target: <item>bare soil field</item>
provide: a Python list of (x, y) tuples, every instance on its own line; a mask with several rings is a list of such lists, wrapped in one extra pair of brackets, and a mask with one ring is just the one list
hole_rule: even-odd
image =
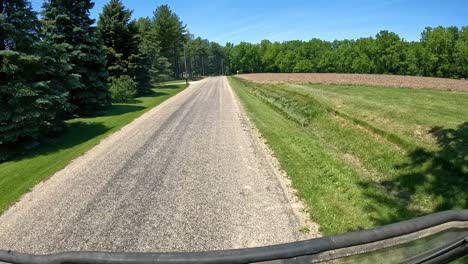
[(308, 83), (335, 84), (352, 84), (361, 85), (359, 84), (378, 86), (398, 87), (421, 88), (426, 88), (446, 90), (468, 91), (468, 80), (462, 80), (428, 77), (410, 76), (388, 75), (366, 74), (347, 74), (325, 73), (257, 73), (253, 74), (242, 74), (238, 76), (248, 80), (265, 83), (297, 83), (295, 84)]

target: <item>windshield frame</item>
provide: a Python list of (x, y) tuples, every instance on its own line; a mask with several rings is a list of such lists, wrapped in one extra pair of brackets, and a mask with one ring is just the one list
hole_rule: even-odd
[[(0, 250), (0, 260), (9, 263), (116, 263), (237, 263), (248, 263), (281, 260), (292, 260), (296, 258), (302, 259), (306, 257), (307, 261), (315, 263), (338, 258), (340, 254), (330, 254), (334, 251), (349, 249), (353, 247), (367, 245), (397, 238), (402, 237), (400, 244), (406, 242), (409, 236), (420, 236), (425, 233), (429, 235), (428, 230), (437, 231), (437, 226), (444, 226), (448, 228), (468, 225), (468, 210), (452, 210), (432, 214), (409, 220), (370, 229), (323, 237), (308, 240), (277, 245), (253, 248), (221, 250), (201, 252), (127, 253), (99, 252), (67, 252), (44, 255), (34, 255), (10, 251)], [(468, 253), (467, 240), (462, 241), (456, 241), (440, 249), (434, 249), (439, 257), (447, 253), (449, 257), (457, 253), (460, 258)], [(465, 251), (446, 249), (457, 249), (453, 243), (459, 243)], [(388, 247), (396, 244), (389, 243)], [(371, 246), (368, 251), (373, 251)], [(426, 262), (413, 262), (417, 263), (428, 263)]]

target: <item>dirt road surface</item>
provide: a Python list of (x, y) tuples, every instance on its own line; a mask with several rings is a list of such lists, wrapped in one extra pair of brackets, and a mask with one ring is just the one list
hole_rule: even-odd
[(305, 235), (299, 231), (303, 225), (284, 186), (282, 176), (247, 120), (225, 77), (215, 77), (197, 82), (113, 135), (30, 192), (0, 217), (0, 249), (21, 251), (27, 253), (46, 253), (79, 250), (132, 252), (191, 251), (236, 248), (260, 246), (300, 240), (316, 234), (312, 226), (312, 234)]

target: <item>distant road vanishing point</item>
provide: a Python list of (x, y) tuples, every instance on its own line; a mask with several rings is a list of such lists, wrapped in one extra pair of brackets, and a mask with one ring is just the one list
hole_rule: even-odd
[(279, 177), (283, 177), (272, 162), (272, 158), (262, 145), (242, 110), (225, 77), (213, 77), (194, 83), (190, 87), (144, 115), (107, 139), (30, 192), (0, 217), (0, 248), (31, 253), (46, 253), (81, 250), (130, 252), (191, 251), (250, 247), (276, 244), (304, 239), (300, 222), (292, 207)]

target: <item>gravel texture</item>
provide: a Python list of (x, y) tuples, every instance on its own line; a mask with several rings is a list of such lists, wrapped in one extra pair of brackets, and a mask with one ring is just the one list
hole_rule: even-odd
[(324, 73), (256, 73), (254, 74), (241, 74), (240, 77), (257, 82), (272, 83), (297, 83), (295, 84), (308, 83), (337, 84), (360, 84), (378, 86), (400, 87), (417, 88), (428, 88), (446, 90), (451, 90), (468, 91), (468, 80), (461, 80), (440, 78), (426, 77), (391, 75), (363, 74), (346, 74)]
[(304, 227), (303, 217), (299, 213), (298, 201), (292, 201), (284, 177), (245, 116), (225, 77), (217, 77), (203, 80), (195, 83), (185, 90), (144, 115), (108, 138), (49, 179), (37, 186), (0, 217), (0, 248), (32, 253), (46, 253), (81, 250), (128, 252), (194, 251), (262, 246), (304, 239), (318, 235), (315, 225), (309, 226), (311, 233), (305, 234), (298, 231)]

